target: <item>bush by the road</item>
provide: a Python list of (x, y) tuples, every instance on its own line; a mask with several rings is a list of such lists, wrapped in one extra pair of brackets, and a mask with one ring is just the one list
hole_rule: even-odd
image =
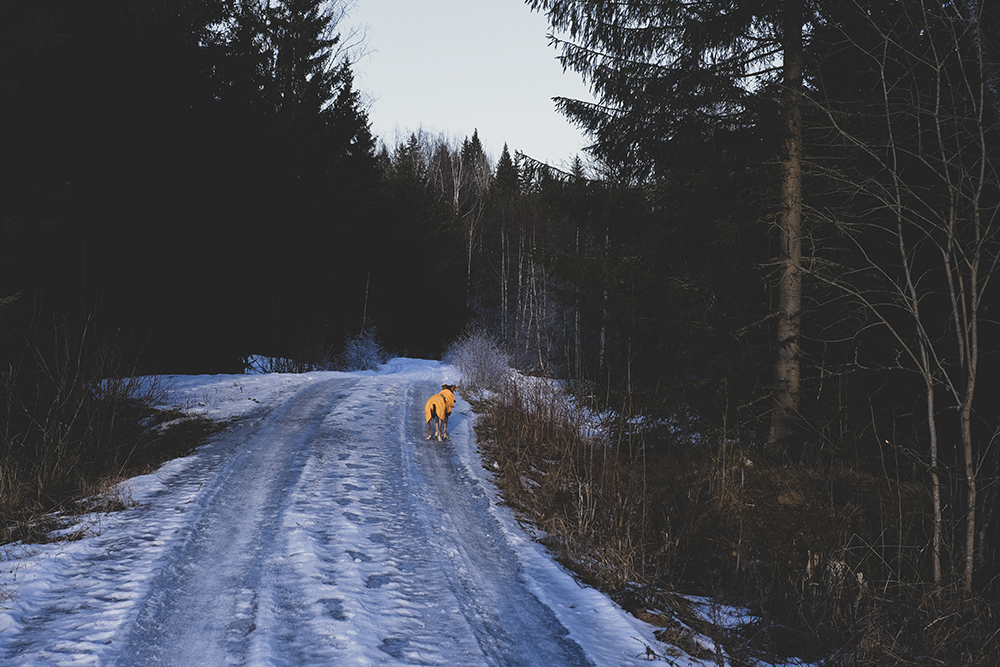
[(175, 417), (153, 409), (162, 402), (162, 387), (155, 379), (139, 377), (136, 368), (119, 346), (100, 342), (92, 326), (64, 321), (45, 327), (8, 316), (0, 340), (4, 362), (0, 369), (0, 514), (6, 521), (0, 528), (0, 542), (12, 539), (36, 539), (37, 520), (56, 509), (73, 512), (82, 498), (107, 490), (113, 483), (190, 450), (199, 443), (209, 427), (199, 420), (187, 420), (164, 435), (157, 425)]
[(336, 366), (337, 370), (350, 372), (354, 371), (377, 370), (388, 361), (390, 355), (378, 339), (374, 329), (366, 328), (354, 336), (348, 338), (345, 342), (343, 350), (337, 358)]
[(512, 363), (510, 355), (505, 351), (491, 334), (483, 329), (474, 328), (466, 331), (450, 345), (444, 356), (445, 362), (455, 366), (461, 372), (461, 386), (464, 393), (474, 396), (484, 391), (496, 392), (502, 390), (509, 380)]

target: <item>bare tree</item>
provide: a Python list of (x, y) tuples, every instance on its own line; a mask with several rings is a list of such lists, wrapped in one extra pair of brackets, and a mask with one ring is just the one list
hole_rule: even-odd
[[(850, 190), (852, 198), (866, 201), (862, 217), (853, 219), (837, 210), (830, 216), (863, 259), (863, 271), (877, 282), (854, 281), (852, 273), (839, 273), (820, 263), (813, 264), (815, 274), (854, 296), (894, 338), (903, 367), (916, 371), (922, 379), (926, 400), (929, 475), (934, 515), (932, 566), (935, 583), (942, 582), (943, 525), (941, 487), (941, 438), (954, 443), (964, 484), (965, 530), (959, 529), (962, 559), (958, 569), (963, 590), (972, 591), (977, 543), (978, 470), (982, 455), (976, 444), (987, 439), (976, 433), (973, 414), (980, 367), (984, 300), (1000, 261), (998, 206), (1000, 199), (1000, 176), (992, 161), (992, 148), (997, 138), (996, 116), (990, 108), (989, 74), (978, 21), (955, 5), (920, 1), (897, 4), (899, 14), (890, 18), (854, 4), (875, 37), (864, 47), (852, 36), (844, 35), (844, 41), (863, 53), (878, 76), (881, 97), (859, 123), (857, 114), (817, 101), (848, 150), (849, 162), (867, 165), (864, 170), (848, 167), (826, 172)], [(939, 419), (942, 407), (957, 414), (957, 430), (945, 432)], [(895, 250), (896, 261), (887, 264), (875, 245), (887, 241)]]

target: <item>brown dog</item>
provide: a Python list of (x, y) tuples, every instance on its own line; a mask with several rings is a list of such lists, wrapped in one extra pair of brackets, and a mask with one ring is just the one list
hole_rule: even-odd
[(425, 416), (428, 426), (427, 439), (431, 439), (431, 421), (435, 420), (435, 435), (440, 442), (444, 439), (449, 439), (447, 432), (448, 421), (455, 402), (454, 391), (458, 389), (456, 385), (442, 385), (441, 391), (430, 398), (425, 405)]

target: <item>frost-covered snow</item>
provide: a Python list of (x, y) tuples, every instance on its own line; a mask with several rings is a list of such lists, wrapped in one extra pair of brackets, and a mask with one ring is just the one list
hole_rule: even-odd
[[(499, 499), (476, 450), (469, 405), (459, 397), (450, 425), (451, 441), (424, 441), (423, 403), (442, 383), (458, 381), (455, 369), (430, 360), (394, 359), (379, 372), (284, 375), (171, 377), (169, 406), (219, 419), (239, 418), (192, 455), (169, 462), (154, 473), (127, 481), (121, 492), (135, 502), (129, 511), (81, 519), (89, 536), (77, 541), (10, 547), (1, 552), (0, 596), (0, 665), (412, 665), (609, 666), (643, 664), (647, 645), (660, 652), (651, 627), (623, 612), (605, 596), (580, 584), (533, 541)], [(673, 665), (701, 664), (689, 659), (671, 657)]]

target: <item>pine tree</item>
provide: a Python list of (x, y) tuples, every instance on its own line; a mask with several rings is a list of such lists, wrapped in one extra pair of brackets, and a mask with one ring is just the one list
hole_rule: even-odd
[(518, 193), (520, 185), (520, 177), (519, 172), (511, 157), (507, 144), (505, 143), (496, 167), (495, 185), (498, 195), (502, 198), (515, 197)]
[(531, 8), (545, 10), (553, 28), (567, 36), (551, 38), (561, 49), (563, 66), (581, 74), (593, 88), (598, 103), (557, 97), (558, 108), (595, 139), (589, 150), (626, 183), (668, 182), (680, 172), (691, 171), (690, 155), (709, 150), (709, 143), (723, 148), (742, 135), (744, 141), (759, 141), (752, 130), (767, 128), (759, 114), (780, 99), (781, 118), (780, 139), (759, 157), (760, 163), (775, 159), (782, 167), (773, 188), (779, 239), (774, 405), (769, 442), (777, 446), (795, 439), (795, 423), (798, 417), (801, 315), (801, 155), (802, 147), (801, 102), (804, 10), (803, 0), (734, 3), (728, 0), (687, 1), (527, 0)]
[(333, 32), (336, 27), (332, 22), (332, 16), (324, 0), (280, 0), (269, 6), (266, 13), (268, 34), (272, 51), (273, 95), (279, 115), (286, 119), (318, 116), (323, 107), (336, 95), (337, 69), (332, 61), (334, 55), (333, 48), (341, 38)]
[(462, 180), (462, 184), (458, 197), (459, 209), (463, 214), (478, 206), (485, 196), (492, 180), (492, 170), (476, 129), (471, 138), (467, 137), (463, 142), (461, 150), (461, 160), (465, 176)]

